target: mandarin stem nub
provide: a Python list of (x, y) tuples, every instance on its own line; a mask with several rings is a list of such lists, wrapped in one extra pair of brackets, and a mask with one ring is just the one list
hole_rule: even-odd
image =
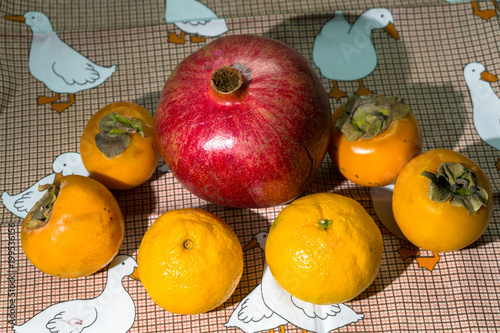
[(185, 250), (189, 250), (193, 249), (194, 245), (193, 241), (189, 239), (186, 239), (182, 244), (182, 248)]
[(327, 219), (321, 219), (318, 221), (318, 225), (325, 230), (329, 229), (329, 228), (332, 224), (333, 222), (331, 220)]

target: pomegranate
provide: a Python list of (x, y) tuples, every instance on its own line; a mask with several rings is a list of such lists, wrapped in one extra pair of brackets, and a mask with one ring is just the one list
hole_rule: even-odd
[(311, 182), (325, 155), (330, 135), (331, 110), (326, 91), (311, 65), (299, 52), (282, 42), (265, 37), (250, 35), (236, 35), (219, 38), (185, 58), (171, 73), (162, 91), (155, 117), (156, 138), (159, 151), (165, 162), (179, 182), (198, 197), (210, 202), (230, 207), (247, 208), (271, 207), (291, 201), (301, 194)]

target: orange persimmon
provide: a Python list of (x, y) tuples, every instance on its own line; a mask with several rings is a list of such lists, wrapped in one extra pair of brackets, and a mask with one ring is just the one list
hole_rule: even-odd
[(101, 182), (108, 188), (122, 190), (134, 188), (146, 182), (152, 175), (156, 169), (159, 158), (159, 154), (156, 148), (154, 126), (154, 119), (148, 111), (135, 103), (123, 102), (114, 102), (101, 109), (92, 116), (88, 122), (80, 140), (80, 151), (83, 162), (91, 177)]
[(426, 250), (436, 252), (445, 252), (460, 249), (469, 245), (479, 238), (487, 228), (493, 212), (493, 199), (491, 186), (486, 176), (479, 166), (463, 154), (447, 149), (433, 149), (414, 158), (403, 168), (394, 186), (392, 206), (395, 220), (406, 238), (415, 245)]
[(403, 103), (401, 98), (394, 96), (389, 98), (375, 95), (350, 97), (346, 104), (339, 107), (333, 114), (333, 120), (332, 133), (328, 152), (339, 171), (344, 177), (358, 185), (373, 187), (383, 186), (393, 183), (406, 163), (421, 152), (423, 140), (419, 124), (407, 105)]
[(46, 273), (57, 277), (68, 278), (76, 278), (86, 276), (94, 273), (108, 264), (117, 254), (123, 241), (125, 229), (123, 215), (117, 201), (109, 190), (102, 184), (92, 178), (76, 175), (68, 175), (58, 179), (52, 184), (43, 185), (39, 190), (46, 190), (45, 194), (34, 206), (30, 211), (24, 221), (21, 230), (21, 245), (26, 256), (34, 266)]

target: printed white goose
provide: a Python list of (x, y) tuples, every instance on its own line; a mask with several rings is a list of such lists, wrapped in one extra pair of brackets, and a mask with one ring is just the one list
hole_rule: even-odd
[(320, 70), (322, 75), (333, 81), (333, 88), (329, 95), (337, 100), (348, 95), (339, 89), (337, 81), (359, 81), (359, 88), (355, 94), (364, 95), (373, 93), (363, 86), (363, 78), (370, 74), (376, 68), (378, 60), (376, 51), (371, 39), (372, 29), (383, 29), (396, 39), (400, 37), (394, 26), (392, 13), (386, 8), (375, 8), (363, 12), (352, 25), (347, 22), (342, 12), (336, 11), (334, 17), (324, 25), (314, 41), (312, 54), (313, 60)]
[[(48, 17), (40, 12), (30, 11), (21, 16), (5, 16), (5, 19), (24, 23), (31, 28), (33, 35), (29, 57), (29, 69), (32, 76), (43, 83), (49, 89), (56, 93), (53, 97), (40, 96), (37, 101), (39, 105), (51, 103), (52, 109), (61, 112), (70, 106), (75, 102), (75, 94), (80, 91), (93, 88), (101, 84), (111, 76), (116, 71), (116, 66), (106, 67), (99, 66), (88, 59), (63, 42), (53, 30), (51, 23)], [(69, 94), (69, 102), (55, 102), (60, 99), (60, 94)]]
[[(282, 327), (288, 324), (286, 320), (276, 314), (266, 306), (263, 299), (262, 290), (262, 286), (260, 283), (246, 296), (242, 299), (231, 315), (225, 326), (229, 328), (234, 327), (238, 328), (246, 333), (254, 333), (264, 331), (269, 331), (273, 333), (275, 328)], [(256, 247), (264, 249), (268, 233), (262, 232), (256, 235), (249, 244), (248, 244), (242, 249), (246, 251)]]
[(181, 36), (179, 37), (174, 33), (170, 33), (168, 41), (182, 45), (185, 41), (185, 33), (194, 34), (190, 37), (192, 42), (201, 42), (205, 41), (205, 37), (214, 37), (222, 34), (228, 31), (225, 19), (220, 18), (209, 8), (203, 4), (195, 0), (166, 0), (165, 17), (166, 23), (172, 23), (178, 27), (181, 31)]
[(124, 333), (129, 331), (135, 320), (135, 305), (132, 298), (122, 284), (122, 279), (126, 276), (137, 278), (136, 273), (137, 263), (133, 258), (127, 255), (118, 255), (112, 261), (109, 266), (106, 286), (102, 293), (97, 297), (93, 299), (72, 300), (55, 304), (43, 310), (21, 325), (13, 325), (14, 333), (53, 333), (57, 332), (84, 333)]
[(54, 160), (52, 166), (54, 173), (48, 175), (39, 180), (29, 188), (15, 195), (11, 195), (4, 191), (1, 195), (2, 202), (6, 209), (17, 216), (24, 219), (27, 214), (37, 201), (41, 199), (45, 191), (39, 191), (38, 189), (39, 185), (51, 184), (58, 178), (64, 175), (68, 175), (75, 174), (85, 176), (90, 176), (84, 166), (80, 154), (75, 152), (68, 152), (59, 155)]
[(473, 121), (477, 132), (483, 141), (500, 151), (500, 99), (491, 87), (491, 82), (495, 82), (499, 79), (485, 70), (485, 66), (476, 62), (472, 62), (464, 67), (464, 78), (469, 90), (473, 107)]
[[(326, 333), (339, 328), (356, 322), (364, 318), (364, 314), (358, 314), (349, 307), (344, 304), (322, 305), (316, 305), (299, 300), (286, 291), (277, 283), (266, 264), (264, 270), (261, 284), (262, 296), (263, 301), (267, 308), (280, 317), (304, 331), (320, 333)], [(254, 237), (267, 237), (267, 233), (259, 233)], [(258, 246), (265, 251), (262, 242), (257, 242)]]

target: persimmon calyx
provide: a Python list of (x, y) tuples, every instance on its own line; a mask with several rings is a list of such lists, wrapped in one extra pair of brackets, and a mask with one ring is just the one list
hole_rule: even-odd
[(130, 134), (137, 133), (143, 137), (147, 137), (146, 136), (142, 129), (142, 124), (140, 120), (135, 118), (130, 118), (118, 113), (114, 112), (103, 117), (100, 121), (98, 125), (100, 132), (95, 137), (95, 143), (98, 149), (107, 157), (111, 159), (123, 153), (130, 143)]
[(355, 141), (359, 139), (368, 140), (383, 132), (388, 128), (392, 121), (403, 117), (407, 115), (410, 109), (408, 105), (403, 102), (403, 98), (395, 95), (391, 97), (387, 97), (378, 95), (367, 95), (363, 96), (353, 95), (348, 100), (344, 106), (344, 111), (340, 116), (335, 125), (336, 128), (346, 135), (347, 141)]
[(442, 163), (439, 166), (436, 174), (425, 170), (421, 175), (429, 179), (429, 198), (434, 201), (443, 203), (449, 200), (451, 205), (458, 207), (464, 207), (468, 210), (469, 215), (478, 210), (483, 206), (487, 206), (488, 196), (487, 190), (477, 187), (477, 177), (474, 172), (459, 163)]
[(57, 185), (53, 184), (46, 184), (44, 185), (40, 185), (38, 189), (40, 191), (46, 190), (46, 192), (39, 201), (37, 201), (28, 214), (25, 228), (28, 230), (32, 230), (43, 227), (49, 222), (53, 207), (58, 195), (59, 195), (60, 189)]

